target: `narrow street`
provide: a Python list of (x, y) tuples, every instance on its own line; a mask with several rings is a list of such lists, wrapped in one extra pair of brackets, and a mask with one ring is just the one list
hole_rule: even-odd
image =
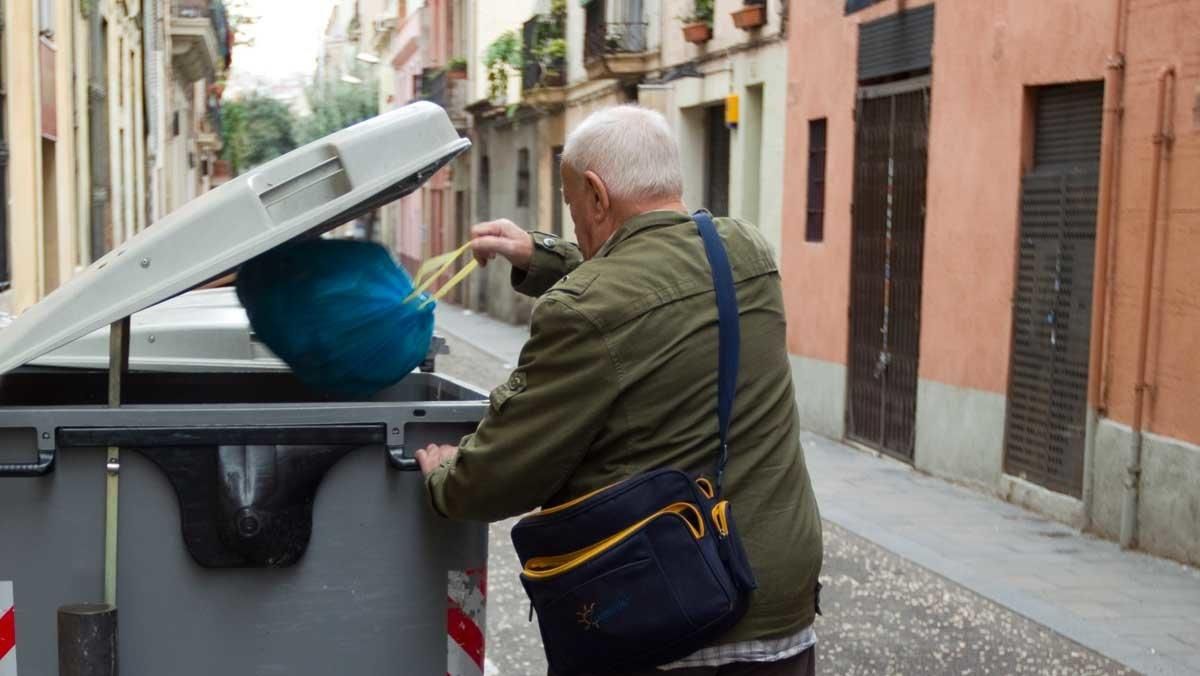
[[(1069, 529), (1011, 506), (915, 473), (903, 466), (814, 437), (805, 436), (806, 455), (825, 518), (824, 615), (817, 620), (819, 670), (827, 674), (1066, 674), (1200, 673), (1200, 624), (1194, 623), (1200, 603), (1200, 576), (1196, 570), (1133, 553), (1109, 552), (1110, 558), (1143, 567), (1138, 576), (1151, 576), (1175, 597), (1174, 613), (1155, 604), (1158, 620), (1125, 614), (1133, 626), (1123, 635), (1105, 633), (1120, 624), (1097, 619), (1072, 622), (1070, 603), (1104, 607), (1104, 592), (1089, 591), (1087, 584), (1108, 584), (1092, 578), (1077, 564), (1077, 583), (1064, 582), (1061, 590), (1050, 589), (1055, 575), (1072, 575), (1065, 561), (1076, 556), (1084, 566), (1115, 546), (1073, 533)], [(903, 486), (874, 484), (851, 474), (856, 463), (895, 479), (916, 480), (967, 506), (954, 509), (992, 511), (1015, 532), (1028, 528), (1049, 547), (1048, 552), (1021, 552), (1013, 542), (996, 542), (1007, 555), (980, 543), (970, 553), (951, 541), (960, 534), (933, 515), (914, 516), (913, 523), (926, 522), (945, 539), (945, 559), (960, 556), (988, 558), (992, 566), (1011, 566), (1009, 577), (994, 572), (982, 583), (973, 585), (970, 573), (937, 563), (931, 547), (923, 557), (920, 545), (889, 541), (890, 549), (850, 530), (868, 531), (845, 506), (850, 503), (890, 505), (890, 514), (913, 514), (923, 508), (919, 501), (903, 502)], [(508, 539), (511, 521), (492, 525), (489, 557), (488, 674), (522, 676), (546, 672), (535, 622), (529, 622), (529, 606), (519, 582), (515, 554)], [(451, 352), (438, 360), (438, 371), (488, 389), (504, 380), (515, 362), (523, 330), (444, 306), (437, 315)], [(1030, 600), (1013, 584), (1007, 601), (994, 590), (1021, 575), (1020, 557), (1057, 557), (1059, 568), (1038, 581), (1048, 591), (1040, 600)], [(838, 466), (833, 459), (850, 452), (849, 466)], [(882, 512), (878, 530), (888, 530)], [(1030, 617), (1055, 626), (1056, 631)], [(976, 571), (992, 570), (981, 564)]]

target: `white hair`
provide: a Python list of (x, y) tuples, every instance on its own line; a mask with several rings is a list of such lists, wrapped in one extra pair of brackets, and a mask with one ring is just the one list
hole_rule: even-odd
[(663, 115), (650, 109), (634, 105), (623, 105), (594, 112), (568, 135), (562, 154), (562, 162), (580, 173), (591, 171), (598, 175), (614, 199), (636, 200), (682, 196), (683, 186), (679, 146), (673, 132)]

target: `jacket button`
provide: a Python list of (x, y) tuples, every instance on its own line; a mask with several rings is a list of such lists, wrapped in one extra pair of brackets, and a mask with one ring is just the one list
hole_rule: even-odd
[(558, 240), (553, 237), (548, 237), (543, 240), (544, 246), (548, 248), (552, 248), (556, 245)]

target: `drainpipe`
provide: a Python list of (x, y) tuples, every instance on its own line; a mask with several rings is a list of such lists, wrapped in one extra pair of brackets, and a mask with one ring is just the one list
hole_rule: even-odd
[(1114, 18), (1108, 56), (1106, 60), (1101, 148), (1094, 277), (1093, 284), (1088, 396), (1085, 443), (1082, 530), (1089, 530), (1092, 523), (1095, 448), (1098, 417), (1104, 413), (1105, 405), (1102, 399), (1103, 366), (1107, 343), (1108, 286), (1111, 260), (1110, 238), (1113, 216), (1115, 210), (1117, 162), (1121, 140), (1121, 131), (1125, 58), (1122, 47), (1127, 8), (1124, 0), (1114, 0)]
[(1157, 99), (1155, 132), (1152, 140), (1153, 146), (1146, 239), (1139, 324), (1133, 416), (1129, 463), (1125, 480), (1120, 532), (1120, 546), (1128, 550), (1136, 545), (1136, 537), (1143, 435), (1142, 430), (1144, 395), (1149, 386), (1146, 380), (1146, 368), (1149, 334), (1152, 286), (1158, 224), (1158, 214), (1162, 161), (1165, 147), (1169, 145), (1170, 138), (1165, 129), (1165, 123), (1168, 80), (1173, 80), (1175, 72), (1174, 66), (1164, 66), (1157, 76)]
[(90, 151), (89, 155), (91, 183), (91, 261), (103, 256), (106, 251), (107, 225), (110, 198), (109, 191), (110, 161), (108, 145), (108, 114), (107, 89), (107, 45), (104, 39), (101, 10), (98, 5), (92, 7), (89, 16), (89, 81), (88, 90)]

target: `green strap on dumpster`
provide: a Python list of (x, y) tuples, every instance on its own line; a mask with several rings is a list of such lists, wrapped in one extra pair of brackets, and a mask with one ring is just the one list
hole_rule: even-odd
[[(105, 474), (106, 480), (105, 524), (104, 531), (104, 602), (116, 607), (117, 556), (120, 450), (116, 447), (108, 447), (106, 455)], [(130, 318), (126, 317), (110, 325), (108, 401), (110, 407), (115, 408), (121, 406), (122, 382), (128, 370), (130, 339)]]

